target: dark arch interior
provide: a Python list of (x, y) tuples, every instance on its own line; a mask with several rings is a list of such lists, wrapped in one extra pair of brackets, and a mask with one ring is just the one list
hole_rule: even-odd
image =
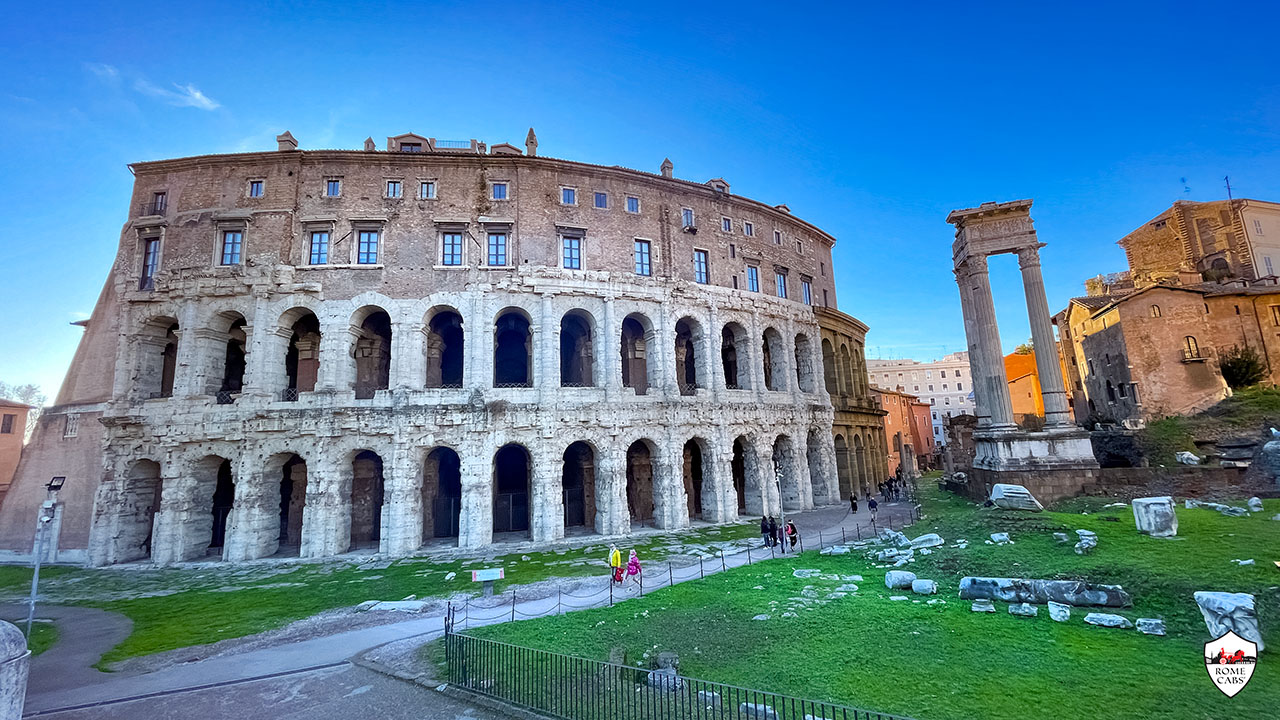
[(531, 387), (531, 373), (530, 322), (519, 313), (509, 312), (499, 317), (495, 324), (494, 383), (496, 387)]
[(445, 311), (437, 314), (430, 320), (427, 341), (427, 368), (426, 387), (461, 388), (463, 381), (463, 365), (464, 335), (461, 315), (452, 311)]
[(462, 496), (460, 458), (452, 448), (440, 447), (428, 454), (423, 480), (423, 507), (426, 514), (424, 521), (424, 540), (432, 538), (458, 537), (460, 528), (460, 509)]
[(593, 385), (592, 375), (593, 369), (592, 336), (590, 327), (585, 319), (577, 315), (567, 315), (561, 320), (560, 352), (561, 385), (565, 387), (587, 387)]
[(362, 322), (355, 349), (356, 371), (356, 380), (355, 389), (357, 398), (372, 398), (376, 390), (386, 390), (389, 386), (392, 339), (391, 321), (389, 315), (384, 311), (379, 310), (372, 313)]
[(628, 448), (626, 469), (627, 487), (627, 497), (630, 516), (633, 522), (643, 523), (652, 520), (654, 515), (653, 482), (653, 469), (651, 452), (645, 441), (636, 441)]
[(362, 547), (380, 542), (381, 514), (384, 499), (383, 461), (376, 453), (369, 451), (360, 451), (352, 461), (352, 472), (350, 533), (351, 549)]
[(522, 446), (511, 444), (503, 447), (494, 456), (494, 482), (495, 496), (493, 516), (493, 532), (506, 532), (529, 531), (529, 479), (530, 465), (528, 453)]
[(595, 530), (595, 513), (594, 452), (587, 443), (579, 441), (572, 444), (565, 450), (563, 457), (562, 483), (565, 527), (584, 527), (590, 530)]
[(285, 360), (288, 382), (287, 389), (298, 391), (314, 391), (317, 382), (319, 366), (319, 355), (321, 335), (318, 318), (312, 312), (307, 312), (291, 326), (292, 332)]

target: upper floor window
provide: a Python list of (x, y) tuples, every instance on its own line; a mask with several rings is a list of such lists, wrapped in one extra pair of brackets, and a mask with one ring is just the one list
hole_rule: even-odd
[(4, 414), (2, 418), (0, 418), (0, 434), (12, 434), (14, 431), (14, 426), (16, 419), (16, 414)]
[(1159, 304), (1154, 304), (1150, 306), (1150, 316), (1153, 318), (1160, 318), (1162, 313)]
[(562, 237), (562, 249), (563, 267), (566, 269), (582, 269), (582, 237), (566, 235)]
[(508, 263), (508, 252), (507, 248), (508, 238), (507, 233), (495, 232), (488, 233), (488, 250), (487, 265), (497, 267), (506, 266)]
[(577, 205), (576, 194), (576, 189), (567, 187), (561, 187), (561, 204), (566, 205)]
[(159, 215), (164, 214), (167, 208), (167, 192), (153, 192), (153, 198), (150, 209), (150, 214), (154, 214)]
[(731, 218), (727, 217), (722, 217), (722, 231), (727, 233), (732, 231), (732, 222)]
[(774, 240), (775, 245), (782, 245), (782, 232), (776, 229), (773, 234)]
[(380, 236), (380, 231), (374, 230), (363, 230), (358, 232), (357, 264), (378, 264), (378, 259)]
[(754, 224), (751, 222), (745, 222), (744, 220), (743, 225), (744, 235), (749, 236), (754, 236)]
[(812, 305), (812, 297), (811, 282), (807, 281), (802, 281), (802, 295), (804, 304), (808, 305)]
[(709, 264), (707, 251), (703, 250), (694, 250), (694, 259), (695, 281), (701, 284), (705, 284), (709, 283)]
[(436, 181), (421, 181), (420, 184), (419, 195), (419, 199), (426, 200), (436, 198)]
[(78, 423), (79, 413), (69, 413), (64, 416), (64, 438), (73, 438), (78, 436)]
[(787, 287), (787, 275), (778, 271), (776, 274), (776, 295), (781, 298), (788, 298)]
[(796, 250), (797, 254), (803, 254), (803, 244), (801, 241), (797, 241), (796, 244)]
[(598, 209), (608, 209), (608, 197), (607, 193), (601, 192), (595, 192), (593, 195), (593, 206)]
[(634, 249), (635, 271), (636, 275), (651, 276), (651, 248), (649, 240), (636, 239), (634, 242)]
[(144, 240), (142, 272), (140, 278), (139, 288), (143, 290), (150, 290), (154, 288), (154, 277), (158, 269), (160, 246), (160, 238), (152, 237)]
[(944, 369), (940, 371), (940, 377), (945, 379), (947, 376), (947, 371)]
[(339, 197), (341, 194), (341, 179), (331, 178), (326, 181), (326, 191), (325, 195), (328, 197)]
[(240, 263), (241, 259), (242, 242), (243, 238), (242, 231), (236, 230), (223, 231), (223, 238), (221, 258), (221, 264), (225, 266), (230, 265), (236, 265)]
[(1254, 219), (1253, 222), (1256, 235), (1260, 236), (1264, 235), (1263, 227), (1259, 219)]
[(695, 218), (694, 211), (690, 208), (682, 208), (682, 223), (684, 227), (693, 227)]
[(264, 186), (264, 180), (250, 180), (248, 187), (248, 197), (255, 198), (259, 198), (263, 196)]
[(412, 153), (418, 153), (422, 152), (422, 144), (419, 142), (399, 142), (399, 148), (401, 152)]
[(459, 232), (446, 232), (441, 234), (441, 248), (440, 261), (442, 266), (461, 266), (463, 263), (463, 249), (462, 234)]
[(1272, 321), (1274, 326), (1280, 327), (1280, 305), (1271, 305), (1270, 308)]
[(956, 382), (956, 387), (957, 391), (962, 391), (963, 387), (962, 383)]
[(397, 199), (402, 197), (402, 185), (401, 181), (395, 180), (389, 180), (386, 184), (386, 197), (388, 198)]
[(310, 241), (309, 264), (314, 265), (320, 265), (328, 263), (330, 235), (328, 231), (313, 231), (310, 235)]
[(1185, 336), (1183, 343), (1183, 354), (1185, 358), (1199, 358), (1200, 356), (1197, 339), (1193, 336)]
[(626, 199), (626, 212), (635, 214), (640, 212), (640, 198), (633, 196), (628, 196)]
[(748, 290), (752, 292), (760, 292), (759, 279), (759, 271), (757, 267), (753, 266), (747, 266), (747, 282)]
[(494, 182), (491, 187), (491, 200), (508, 200), (508, 183), (504, 182)]

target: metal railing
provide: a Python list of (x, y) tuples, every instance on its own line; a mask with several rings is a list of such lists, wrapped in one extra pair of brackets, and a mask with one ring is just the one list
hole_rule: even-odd
[(679, 391), (682, 396), (691, 396), (696, 395), (697, 385), (692, 383), (681, 383), (679, 386)]
[(280, 401), (293, 402), (298, 400), (298, 394), (299, 392), (297, 388), (284, 388), (280, 394)]
[(457, 633), (446, 620), (445, 650), (446, 680), (457, 687), (556, 718), (567, 720), (657, 720), (661, 719), (736, 720), (761, 719), (786, 720), (910, 720), (905, 717), (681, 676), (674, 670), (651, 670), (518, 646)]
[(234, 403), (237, 393), (226, 390), (220, 390), (215, 394), (216, 404), (221, 405)]
[(149, 201), (142, 203), (139, 207), (139, 214), (143, 216), (164, 216), (167, 211), (167, 200), (160, 200), (158, 201)]

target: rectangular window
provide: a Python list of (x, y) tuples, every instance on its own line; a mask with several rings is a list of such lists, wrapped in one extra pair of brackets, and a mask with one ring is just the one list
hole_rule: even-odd
[(811, 282), (807, 281), (802, 281), (802, 295), (804, 304), (808, 305), (812, 305), (811, 286)]
[(778, 230), (774, 230), (774, 239), (775, 245), (782, 245), (782, 232)]
[(803, 254), (803, 245), (801, 241), (797, 241), (796, 244), (796, 248), (797, 254)]
[(747, 278), (748, 290), (752, 292), (760, 292), (759, 281), (759, 271), (757, 267), (753, 266), (747, 266)]
[(386, 186), (386, 198), (397, 199), (402, 197), (402, 183), (399, 181), (387, 181)]
[(927, 386), (929, 392), (933, 392), (934, 390), (934, 385), (931, 384)]
[(825, 277), (825, 264), (824, 262), (820, 262), (820, 274)]
[(401, 142), (399, 146), (401, 152), (412, 153), (418, 153), (422, 152), (422, 143), (407, 143)]
[(1255, 230), (1256, 235), (1261, 236), (1263, 235), (1263, 228), (1261, 223), (1259, 219), (1254, 219), (1253, 222)]
[(944, 369), (940, 371), (940, 377), (945, 379), (947, 376), (947, 371)]
[(576, 190), (573, 188), (564, 187), (560, 189), (562, 190), (561, 203), (564, 205), (576, 205)]
[(684, 227), (693, 227), (695, 218), (693, 209), (688, 208), (682, 208), (682, 221)]
[(224, 231), (222, 249), (221, 264), (225, 266), (239, 264), (241, 259), (242, 239), (242, 231)]
[(498, 267), (506, 266), (508, 263), (507, 257), (508, 253), (507, 249), (508, 237), (506, 233), (488, 233), (488, 253), (487, 262), (489, 266)]
[(646, 276), (651, 276), (651, 250), (649, 241), (645, 240), (635, 239), (634, 244), (635, 274), (639, 275)]
[(722, 217), (722, 232), (732, 232), (732, 222), (731, 218), (726, 217)]
[(730, 256), (731, 259), (736, 258), (736, 245), (731, 243), (729, 246)]
[(70, 413), (64, 416), (64, 438), (73, 438), (77, 436), (78, 432), (78, 422), (79, 414), (75, 413)]
[(441, 247), (440, 264), (444, 266), (462, 266), (462, 254), (463, 246), (461, 232), (447, 232), (442, 234), (441, 239)]
[(963, 384), (958, 382), (956, 384), (957, 386), (957, 390), (962, 392), (963, 388)]
[(744, 222), (743, 225), (744, 234), (749, 237), (754, 236), (754, 227), (753, 223), (749, 222)]
[(362, 264), (378, 264), (378, 255), (380, 235), (380, 231), (369, 230), (358, 232), (358, 251), (357, 263)]
[(825, 287), (822, 291), (823, 295), (823, 307), (829, 307), (828, 295), (828, 291)]
[(164, 214), (167, 208), (167, 192), (157, 192), (153, 194), (153, 200), (151, 208), (151, 214), (161, 215)]
[(424, 200), (436, 198), (436, 183), (433, 181), (422, 181), (420, 184), (419, 198)]
[[(158, 269), (160, 238), (149, 238), (144, 241), (144, 249), (143, 266), (140, 281), (140, 289), (147, 290), (154, 289), (154, 277)], [(1273, 306), (1273, 316), (1278, 308)]]
[(563, 267), (566, 269), (573, 269), (577, 270), (582, 268), (582, 238), (577, 236), (563, 236), (562, 241)]
[(785, 274), (781, 273), (776, 273), (776, 295), (781, 298), (788, 298), (787, 289), (787, 278)]
[(949, 389), (949, 384), (947, 383), (943, 383), (942, 385), (942, 389), (945, 391)]
[(638, 214), (640, 211), (640, 198), (633, 196), (628, 196), (626, 199), (626, 211), (629, 213)]
[(1280, 328), (1280, 305), (1271, 305), (1270, 308), (1273, 325)]
[(253, 180), (249, 182), (248, 192), (248, 196), (254, 198), (259, 198), (263, 196), (264, 182), (261, 180)]
[(1270, 256), (1264, 256), (1264, 262), (1266, 267), (1267, 275), (1270, 276), (1274, 276), (1274, 272), (1272, 260)]
[(496, 182), (492, 184), (491, 199), (496, 200), (504, 200), (508, 199), (508, 184), (504, 182)]
[(4, 414), (0, 422), (0, 434), (12, 434), (16, 418), (16, 415), (12, 414)]
[(329, 242), (329, 232), (325, 231), (316, 231), (311, 233), (310, 238), (310, 244), (309, 263), (312, 265), (320, 265), (328, 263)]
[(737, 275), (732, 276), (732, 285), (735, 290), (739, 288), (739, 280)]
[(599, 192), (595, 192), (593, 199), (593, 206), (598, 209), (608, 209), (608, 197), (607, 193)]
[(339, 197), (341, 194), (341, 179), (328, 179), (326, 183), (326, 197)]
[(704, 250), (694, 250), (694, 259), (695, 281), (701, 284), (705, 284), (709, 283), (709, 270), (708, 253)]

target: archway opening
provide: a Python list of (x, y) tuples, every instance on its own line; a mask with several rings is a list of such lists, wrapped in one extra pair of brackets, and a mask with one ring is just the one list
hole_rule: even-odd
[(851, 472), (847, 443), (843, 435), (837, 435), (834, 439), (834, 450), (836, 458), (838, 484), (840, 499), (848, 500), (853, 492), (853, 480)]
[(530, 459), (527, 450), (518, 444), (507, 444), (497, 451), (494, 458), (494, 489), (495, 495), (493, 517), (493, 529), (494, 533), (513, 532), (528, 532), (529, 526)]
[(216, 396), (219, 403), (231, 403), (234, 396), (242, 391), (246, 367), (246, 358), (247, 336), (245, 331), (246, 319), (234, 313), (234, 317), (225, 332), (226, 340), (221, 348), (222, 358), (222, 373), (218, 384)]
[(650, 384), (646, 354), (647, 342), (647, 328), (641, 321), (642, 316), (632, 314), (625, 318), (622, 324), (621, 339), (621, 368), (624, 387), (632, 388), (636, 395), (645, 395)]
[(797, 511), (803, 509), (803, 503), (795, 470), (794, 453), (790, 438), (781, 434), (775, 441), (772, 452), (772, 474), (779, 487), (781, 501), (784, 511)]
[(737, 514), (743, 515), (747, 512), (746, 493), (746, 478), (745, 453), (741, 439), (735, 439), (733, 446), (733, 453), (731, 461), (731, 471), (736, 499)]
[(681, 395), (694, 395), (698, 386), (697, 359), (697, 353), (695, 343), (695, 337), (696, 326), (687, 318), (683, 318), (676, 322), (675, 352), (676, 376)]
[(130, 468), (121, 488), (120, 513), (117, 528), (115, 562), (127, 562), (150, 557), (152, 552), (154, 521), (160, 507), (162, 492), (162, 484), (159, 464), (150, 460), (138, 460)]
[(836, 359), (833, 347), (829, 340), (823, 339), (821, 344), (822, 348), (824, 379), (824, 384), (827, 391), (833, 398), (837, 396), (839, 392), (837, 377)]
[(774, 328), (767, 328), (764, 333), (762, 344), (763, 371), (766, 390), (775, 391), (781, 391), (786, 390), (785, 368), (782, 337)]
[(155, 397), (168, 398), (173, 396), (176, 373), (176, 364), (179, 324), (175, 322), (168, 328), (164, 337), (164, 343), (161, 355), (161, 373), (158, 393)]
[(809, 487), (814, 505), (824, 505), (830, 502), (827, 478), (824, 470), (822, 433), (816, 429), (809, 431), (806, 443), (806, 453)]
[(689, 518), (701, 518), (703, 514), (703, 455), (701, 444), (694, 438), (685, 443), (682, 454), (682, 471), (684, 484), (686, 492)]
[(377, 548), (381, 537), (382, 511), (384, 500), (385, 487), (383, 461), (379, 454), (366, 450), (356, 454), (351, 464), (352, 474), (350, 524), (350, 550), (370, 547)]
[(596, 531), (595, 461), (593, 448), (588, 444), (579, 440), (570, 445), (563, 454), (562, 487), (565, 528), (583, 527), (588, 531)]
[(285, 358), (285, 366), (287, 381), (283, 399), (290, 400), (296, 399), (297, 393), (314, 391), (317, 383), (320, 363), (319, 357), (321, 338), (320, 326), (317, 316), (309, 311), (305, 311), (290, 325), (290, 338)]
[(653, 478), (653, 454), (650, 446), (645, 440), (638, 440), (628, 448), (626, 463), (627, 497), (630, 517), (633, 523), (643, 524), (652, 522), (654, 515)]
[(233, 508), (235, 493), (235, 485), (232, 474), (231, 464), (229, 460), (224, 459), (217, 465), (216, 476), (211, 500), (212, 514), (212, 522), (209, 541), (207, 547), (211, 549), (221, 549), (225, 543), (228, 518)]
[(392, 337), (391, 321), (388, 313), (380, 309), (372, 308), (360, 323), (354, 345), (354, 356), (356, 364), (355, 390), (357, 399), (366, 399), (374, 397), (375, 391), (388, 389), (391, 359)]
[(523, 388), (532, 387), (532, 341), (529, 319), (517, 310), (508, 310), (499, 315), (495, 322), (494, 379), (494, 386), (500, 388)]
[(814, 382), (813, 351), (809, 337), (802, 333), (795, 336), (794, 357), (798, 388), (804, 393), (811, 393), (815, 391)]
[(302, 538), (303, 518), (305, 510), (307, 479), (307, 464), (298, 454), (292, 454), (282, 464), (280, 473), (279, 500), (278, 554), (286, 556), (297, 556), (300, 552)]
[(459, 537), (460, 515), (462, 492), (460, 458), (454, 449), (439, 446), (427, 454), (422, 485), (423, 529), (423, 543), (434, 538)]
[(463, 383), (464, 334), (462, 316), (453, 310), (445, 310), (435, 314), (428, 323), (425, 343), (426, 365), (425, 386), (429, 388), (461, 388)]
[(561, 322), (560, 341), (560, 371), (562, 387), (593, 387), (593, 336), (590, 322), (579, 310), (564, 315)]
[(857, 492), (860, 497), (866, 497), (870, 486), (868, 470), (867, 449), (864, 445), (861, 436), (854, 434), (854, 456), (857, 473)]

